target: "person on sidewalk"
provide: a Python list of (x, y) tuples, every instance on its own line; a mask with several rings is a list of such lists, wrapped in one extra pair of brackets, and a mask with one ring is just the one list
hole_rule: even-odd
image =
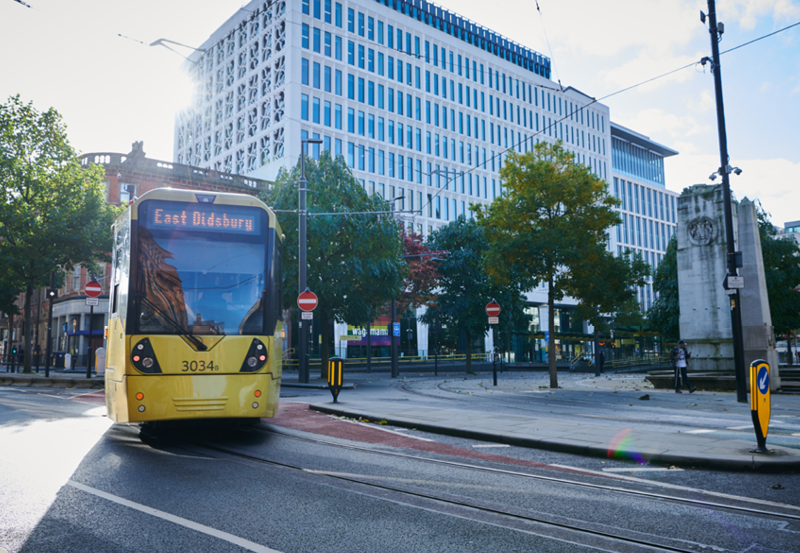
[(676, 393), (682, 393), (681, 389), (680, 378), (682, 377), (684, 385), (686, 386), (690, 393), (696, 391), (696, 388), (691, 386), (687, 374), (687, 361), (691, 356), (691, 352), (687, 351), (685, 341), (680, 340), (675, 348), (671, 352), (671, 358), (673, 362), (675, 370), (675, 389)]

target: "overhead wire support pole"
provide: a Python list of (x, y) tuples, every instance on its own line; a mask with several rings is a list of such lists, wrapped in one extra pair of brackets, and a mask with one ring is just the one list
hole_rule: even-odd
[[(307, 287), (307, 264), (306, 260), (307, 240), (307, 208), (306, 203), (307, 181), (305, 173), (305, 152), (306, 144), (321, 144), (322, 140), (312, 139), (301, 139), (301, 173), (298, 186), (299, 203), (298, 207), (299, 225), (299, 252), (298, 295), (304, 292)], [(307, 355), (308, 329), (305, 319), (299, 318), (300, 333), (298, 340), (298, 379), (300, 383), (309, 383), (309, 368)]]
[[(719, 173), (722, 177), (726, 243), (727, 243), (727, 271), (728, 277), (738, 275), (732, 216), (732, 201), (729, 176), (730, 168), (728, 153), (722, 87), (719, 42), (722, 31), (722, 27), (718, 25), (715, 4), (715, 0), (708, 0), (708, 13), (712, 53), (712, 70), (714, 78), (716, 101), (720, 156), (720, 164)], [(737, 401), (742, 404), (747, 402), (747, 393), (744, 360), (741, 309), (741, 299), (737, 288), (730, 294), (733, 347), (734, 351), (734, 364), (737, 392)]]

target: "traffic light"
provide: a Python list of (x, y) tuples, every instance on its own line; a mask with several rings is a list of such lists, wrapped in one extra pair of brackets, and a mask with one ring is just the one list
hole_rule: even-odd
[(18, 353), (17, 347), (15, 346), (13, 347), (12, 348), (12, 354), (15, 355)]
[(54, 288), (48, 288), (46, 291), (47, 297), (50, 299), (54, 299), (58, 297), (58, 289)]

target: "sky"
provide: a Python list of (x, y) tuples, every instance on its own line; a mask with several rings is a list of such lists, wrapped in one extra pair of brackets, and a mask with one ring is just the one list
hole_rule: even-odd
[[(199, 47), (218, 26), (248, 2), (229, 0), (27, 0), (30, 9), (14, 0), (0, 0), (1, 103), (16, 94), (42, 111), (52, 107), (61, 112), (73, 146), (81, 152), (129, 152), (134, 141), (143, 141), (147, 157), (172, 161), (174, 112), (187, 102), (191, 88), (179, 69), (183, 58), (165, 48), (148, 46), (160, 37)], [(700, 20), (700, 10), (708, 12), (706, 0), (537, 0), (519, 0), (492, 0), (490, 10), (485, 0), (439, 0), (439, 4), (553, 59), (553, 80), (576, 88), (610, 106), (612, 120), (680, 152), (666, 161), (666, 187), (679, 192), (686, 186), (712, 182), (707, 178), (720, 166), (713, 75), (696, 62), (711, 54), (709, 32)], [(778, 226), (800, 217), (800, 28), (795, 27), (721, 56), (722, 76), (730, 165), (742, 168), (741, 176), (730, 176), (734, 196), (759, 200)], [(726, 25), (720, 48), (722, 52), (800, 21), (800, 0), (717, 0), (718, 19)], [(689, 64), (694, 65), (651, 83), (614, 95), (621, 90)]]

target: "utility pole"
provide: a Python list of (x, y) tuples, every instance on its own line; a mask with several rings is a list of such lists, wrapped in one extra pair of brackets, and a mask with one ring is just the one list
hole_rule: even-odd
[[(720, 167), (718, 172), (722, 179), (725, 226), (727, 249), (727, 277), (738, 276), (737, 257), (735, 249), (732, 216), (731, 195), (729, 174), (731, 170), (728, 154), (723, 100), (720, 59), (718, 43), (724, 31), (722, 23), (718, 24), (715, 6), (715, 0), (708, 0), (709, 20), (709, 28), (712, 52), (712, 64), (711, 68), (714, 78), (716, 101), (720, 156)], [(732, 333), (734, 354), (734, 364), (737, 388), (737, 401), (741, 403), (747, 403), (746, 379), (744, 361), (740, 297), (737, 289), (729, 289), (731, 306)], [(701, 21), (705, 21), (705, 15), (701, 13)]]
[(389, 324), (389, 334), (391, 349), (390, 347), (391, 359), (391, 378), (398, 378), (399, 374), (397, 343), (395, 339), (394, 332), (395, 322), (397, 317), (396, 312), (396, 299), (392, 297), (391, 304), (391, 320)]
[[(307, 264), (306, 260), (307, 240), (306, 236), (307, 214), (306, 200), (307, 184), (305, 172), (305, 154), (306, 144), (321, 144), (323, 140), (315, 139), (301, 139), (301, 173), (298, 190), (299, 198), (299, 286), (298, 295), (304, 292), (307, 288), (306, 281)], [(302, 316), (299, 320), (300, 332), (298, 339), (299, 371), (298, 378), (300, 383), (309, 383), (309, 371), (307, 351), (308, 343), (308, 326)]]

